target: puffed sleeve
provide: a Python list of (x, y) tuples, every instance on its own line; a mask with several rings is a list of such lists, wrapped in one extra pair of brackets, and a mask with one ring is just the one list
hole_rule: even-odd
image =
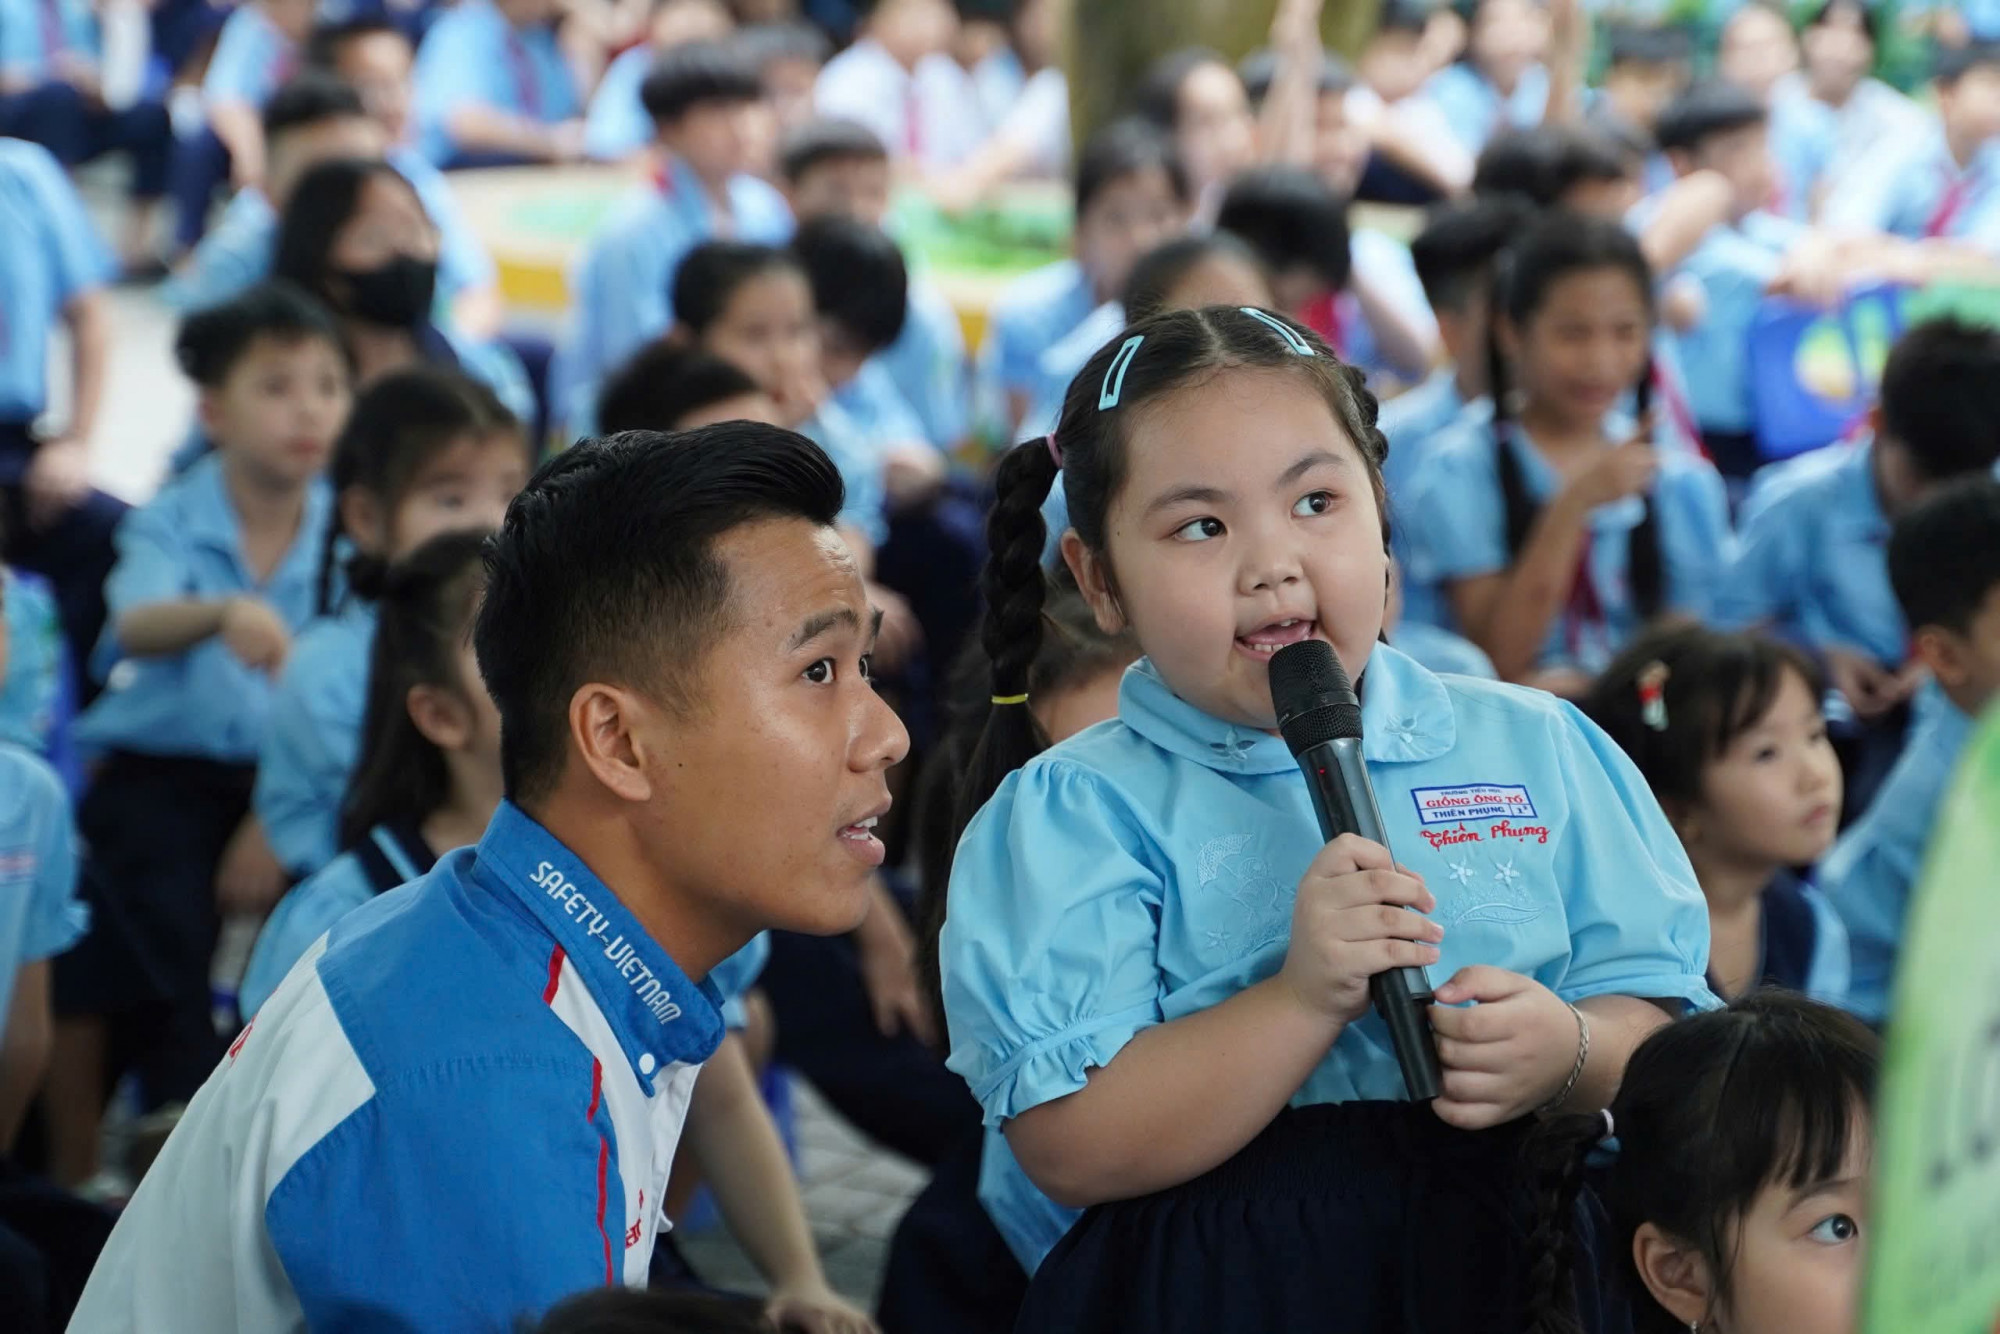
[(1554, 988), (1566, 1001), (1610, 994), (1683, 1001), (1699, 1009), (1717, 1004), (1704, 982), (1710, 941), (1706, 902), (1678, 838), (1636, 766), (1612, 740), (1571, 704), (1564, 703), (1556, 737), (1572, 817), (1554, 862), (1570, 933), (1570, 956)]
[(1105, 1066), (1136, 1033), (1162, 1021), (1162, 986), (1157, 954), (1163, 883), (1150, 843), (1102, 780), (1075, 765), (1056, 760), (1037, 762), (1011, 776), (971, 823), (956, 853), (940, 947), (943, 991), (952, 1045), (948, 1066), (966, 1079), (992, 1125), (1085, 1087), (1088, 1070)]

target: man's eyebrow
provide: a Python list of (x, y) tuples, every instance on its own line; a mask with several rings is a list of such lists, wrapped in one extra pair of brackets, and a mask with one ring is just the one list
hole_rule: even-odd
[(825, 610), (808, 617), (792, 635), (787, 642), (786, 651), (790, 652), (801, 648), (836, 628), (845, 627), (859, 632), (861, 624), (860, 616), (850, 607), (838, 607)]

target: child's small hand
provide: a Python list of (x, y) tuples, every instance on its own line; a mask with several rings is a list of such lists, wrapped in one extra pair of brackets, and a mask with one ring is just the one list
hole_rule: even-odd
[(282, 668), (290, 650), (291, 636), (283, 621), (269, 605), (253, 597), (239, 596), (229, 600), (224, 609), (219, 633), (225, 646), (246, 666), (275, 677)]
[(1369, 1005), (1368, 978), (1396, 967), (1426, 966), (1437, 961), (1444, 928), (1420, 915), (1435, 908), (1436, 902), (1420, 877), (1395, 864), (1386, 847), (1345, 833), (1322, 848), (1300, 882), (1295, 903), (1291, 941), (1280, 976), (1306, 1008), (1338, 1023), (1352, 1023)]
[(1604, 450), (1569, 481), (1568, 488), (1580, 503), (1591, 510), (1649, 490), (1658, 468), (1658, 453), (1651, 441), (1651, 424), (1649, 420), (1642, 423), (1638, 432), (1626, 443)]
[(1822, 651), (1832, 683), (1861, 720), (1872, 721), (1886, 714), (1910, 695), (1921, 682), (1920, 674), (1906, 681), (1883, 667), (1866, 655), (1845, 649), (1829, 647)]
[(785, 1286), (774, 1292), (766, 1307), (766, 1316), (772, 1326), (781, 1331), (803, 1331), (807, 1334), (879, 1334), (879, 1327), (863, 1312), (836, 1294), (823, 1282)]
[[(1442, 1095), (1432, 1105), (1439, 1119), (1464, 1130), (1498, 1126), (1545, 1105), (1562, 1087), (1575, 1065), (1579, 1042), (1577, 1019), (1565, 1002), (1533, 978), (1491, 966), (1476, 965), (1462, 969), (1437, 990), (1430, 1016), (1443, 1072)], [(1447, 1008), (1474, 1001), (1470, 1008)]]
[(260, 823), (252, 813), (246, 816), (230, 839), (217, 866), (215, 888), (218, 908), (225, 914), (261, 915), (269, 911), (286, 889), (288, 878), (284, 868), (269, 845)]

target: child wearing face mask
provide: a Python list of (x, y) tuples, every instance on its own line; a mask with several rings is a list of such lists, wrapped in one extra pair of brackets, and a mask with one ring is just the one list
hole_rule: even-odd
[(1879, 1042), (1865, 1027), (1837, 1010), (1781, 990), (1765, 990), (1659, 1030), (1633, 1053), (1615, 1098), (1603, 1113), (1555, 1118), (1545, 1125), (1531, 1151), (1547, 1163), (1538, 1226), (1532, 1235), (1534, 1308), (1529, 1334), (1575, 1334), (1595, 1326), (1567, 1289), (1564, 1262), (1575, 1249), (1570, 1221), (1587, 1162), (1603, 1147), (1616, 1151), (1594, 1177), (1610, 1216), (1608, 1242), (1637, 1334), (1850, 1334), (1856, 1327), (1874, 1139), (1872, 1104), (1880, 1062)]
[(1850, 972), (1847, 931), (1825, 898), (1794, 871), (1817, 863), (1834, 841), (1841, 804), (1842, 777), (1819, 703), (1826, 691), (1822, 672), (1804, 652), (1768, 637), (1680, 626), (1645, 634), (1615, 660), (1582, 703), (1582, 709), (1631, 755), (1681, 837), (1710, 906), (1710, 990), (1733, 1001), (1761, 985), (1783, 987), (1834, 1005), (1844, 1001)]
[(417, 368), (386, 376), (360, 395), (335, 449), (328, 476), (337, 496), (336, 516), (327, 533), (316, 620), (303, 632), (278, 684), (271, 724), (264, 737), (253, 804), (281, 863), (295, 876), (310, 875), (346, 846), (338, 837), (340, 801), (359, 750), (369, 650), (377, 624), (376, 600), (387, 568), (442, 531), (495, 529), (529, 473), (530, 456), (518, 421), (483, 387), (454, 372)]
[[(1688, 1004), (1706, 1005), (1707, 925), (1694, 875), (1671, 828), (1625, 755), (1568, 703), (1496, 683), (1436, 676), (1380, 640), (1390, 573), (1375, 400), (1304, 326), (1255, 308), (1216, 307), (1157, 315), (1108, 343), (1075, 380), (1054, 437), (1022, 444), (1000, 461), (982, 635), (993, 666), (987, 725), (969, 762), (939, 950), (955, 1068), (984, 1104), (989, 1129), (980, 1195), (1019, 1254), (1038, 1262), (1021, 1328), (1190, 1330), (1302, 1328), (1334, 1311), (1354, 1326), (1434, 1330), (1505, 1326), (1525, 1309), (1514, 1160), (1532, 1112), (1602, 1108), (1635, 1044)], [(1268, 667), (1276, 650), (1310, 638), (1329, 643), (1357, 681), (1368, 765), (1390, 844), (1320, 836), (1305, 779), (1276, 730)], [(1042, 502), (1060, 472), (1071, 504), (1061, 550), (1101, 630), (1129, 629), (1146, 656), (1122, 678), (1118, 719), (1046, 749), (1028, 676), (1043, 634)], [(1394, 965), (1434, 969), (1442, 1097), (1412, 1106), (1366, 979)]]

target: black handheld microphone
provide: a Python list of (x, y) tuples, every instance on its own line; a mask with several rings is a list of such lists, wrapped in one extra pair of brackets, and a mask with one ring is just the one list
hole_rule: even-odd
[[(1362, 713), (1356, 692), (1330, 644), (1307, 639), (1282, 648), (1272, 658), (1268, 672), (1279, 730), (1304, 772), (1322, 834), (1328, 842), (1347, 832), (1389, 847), (1362, 753)], [(1441, 1095), (1440, 1070), (1427, 1011), (1434, 994), (1425, 969), (1402, 966), (1371, 977), (1370, 998), (1388, 1028), (1410, 1099), (1426, 1102)]]

